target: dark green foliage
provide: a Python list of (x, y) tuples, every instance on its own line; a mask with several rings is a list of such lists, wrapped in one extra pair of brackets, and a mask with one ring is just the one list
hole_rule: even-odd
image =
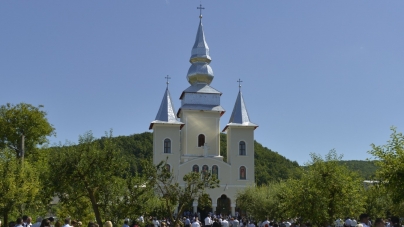
[[(294, 178), (299, 177), (300, 171), (301, 169), (296, 161), (292, 161), (266, 147), (255, 141), (255, 173), (257, 185), (261, 185), (276, 181), (285, 180), (294, 177)], [(143, 174), (142, 162), (149, 162), (151, 165), (153, 152), (153, 134), (148, 132), (127, 136), (119, 136), (110, 139), (123, 153), (127, 157), (133, 173)], [(374, 161), (340, 161), (341, 163), (346, 165), (348, 169), (356, 171), (365, 179), (372, 179), (377, 168)], [(225, 158), (222, 160), (227, 161), (227, 135), (221, 132), (220, 139), (220, 154)], [(100, 141), (102, 144), (102, 138)]]
[(256, 184), (259, 185), (267, 184), (270, 182), (285, 180), (292, 177), (298, 177), (300, 170), (299, 164), (295, 161), (291, 161), (278, 153), (271, 150), (266, 147), (264, 147), (259, 143), (255, 141), (254, 147), (255, 151), (255, 168)]
[(123, 152), (125, 156), (127, 156), (131, 166), (132, 174), (136, 172), (141, 174), (143, 171), (142, 166), (142, 162), (148, 162), (152, 163), (153, 149), (153, 134), (149, 132), (144, 132), (144, 133), (129, 135), (131, 136), (120, 136), (112, 138), (112, 142)]
[[(270, 182), (285, 180), (291, 177), (298, 177), (300, 170), (300, 168), (297, 162), (291, 161), (283, 156), (263, 146), (259, 143), (255, 141), (254, 143), (255, 155), (255, 170), (256, 184), (259, 185), (267, 184)], [(220, 154), (225, 158), (222, 160), (227, 161), (227, 141), (226, 134), (221, 133), (220, 142)]]
[(221, 133), (220, 136), (220, 155), (223, 156), (223, 161), (227, 161), (227, 135), (223, 133)]
[[(269, 182), (284, 180), (289, 178), (298, 176), (300, 168), (297, 162), (291, 161), (283, 156), (263, 146), (259, 143), (255, 141), (255, 172), (257, 185), (267, 184)], [(125, 155), (129, 155), (131, 164), (133, 172), (137, 172), (141, 174), (143, 172), (141, 162), (146, 161), (151, 163), (153, 152), (153, 134), (149, 132), (144, 132), (144, 133), (127, 136), (121, 136), (112, 138), (112, 142), (123, 151)], [(220, 154), (224, 157), (223, 161), (227, 161), (227, 135), (221, 132), (220, 139)]]
[(340, 161), (340, 163), (344, 165), (349, 169), (353, 171), (355, 171), (364, 179), (370, 180), (375, 179), (375, 175), (376, 171), (378, 168), (378, 166), (376, 166), (376, 161), (366, 161), (354, 160), (351, 160), (347, 161)]
[(368, 152), (373, 155), (376, 160), (380, 160), (376, 164), (380, 167), (377, 171), (376, 175), (380, 180), (387, 191), (391, 196), (394, 205), (404, 204), (404, 141), (404, 137), (403, 133), (397, 132), (397, 128), (391, 127), (392, 132), (390, 136), (390, 140), (385, 145), (381, 145), (377, 146), (375, 144), (371, 144), (372, 150)]
[(153, 134), (149, 132), (144, 132), (144, 133), (129, 135), (131, 136), (122, 136), (114, 137), (112, 140), (116, 145), (129, 154), (134, 154), (137, 158), (141, 159), (145, 159), (150, 161), (152, 160), (153, 142)]
[(47, 142), (47, 136), (55, 135), (54, 128), (48, 121), (46, 117), (46, 112), (42, 110), (43, 106), (36, 107), (30, 104), (22, 103), (15, 105), (8, 103), (5, 105), (0, 105), (0, 149), (9, 148), (14, 150), (19, 158), (24, 157), (24, 152), (28, 154), (35, 150), (37, 145), (41, 145)]

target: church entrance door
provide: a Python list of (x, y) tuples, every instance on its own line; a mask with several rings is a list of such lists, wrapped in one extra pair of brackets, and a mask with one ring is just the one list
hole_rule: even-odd
[(223, 194), (220, 198), (217, 199), (217, 206), (216, 213), (218, 214), (227, 215), (231, 214), (230, 201), (230, 200), (227, 196)]

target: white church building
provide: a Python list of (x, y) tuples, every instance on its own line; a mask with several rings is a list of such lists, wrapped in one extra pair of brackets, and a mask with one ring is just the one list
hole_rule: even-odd
[[(236, 99), (234, 107), (228, 124), (221, 130), (220, 121), (225, 111), (220, 103), (222, 93), (211, 86), (214, 75), (210, 65), (211, 59), (208, 46), (206, 42), (202, 24), (202, 14), (200, 20), (195, 42), (191, 54), (190, 61), (191, 65), (186, 76), (190, 86), (184, 90), (179, 98), (182, 105), (176, 113), (168, 87), (168, 84), (155, 120), (151, 122), (149, 129), (153, 130), (153, 163), (157, 164), (167, 159), (168, 167), (174, 173), (181, 185), (184, 175), (192, 171), (200, 172), (208, 171), (217, 176), (220, 181), (220, 187), (212, 189), (207, 189), (206, 193), (210, 196), (212, 203), (212, 212), (235, 215), (236, 201), (237, 192), (255, 184), (254, 165), (254, 130), (259, 126), (251, 122), (240, 90)], [(227, 159), (225, 162), (220, 154), (220, 132), (225, 132), (227, 136)], [(198, 201), (196, 197), (193, 203), (193, 212), (197, 212)]]

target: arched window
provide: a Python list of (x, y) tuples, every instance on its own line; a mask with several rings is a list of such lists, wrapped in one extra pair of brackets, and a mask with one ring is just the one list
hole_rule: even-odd
[(168, 172), (172, 171), (171, 170), (171, 168), (169, 164), (166, 164), (165, 167)]
[(240, 177), (240, 180), (245, 180), (246, 178), (246, 169), (243, 165), (242, 167), (241, 165), (239, 173)]
[(192, 171), (198, 173), (199, 173), (199, 166), (198, 165), (195, 165), (192, 167)]
[(171, 153), (171, 140), (169, 139), (165, 139), (164, 142), (164, 153)]
[(246, 155), (246, 145), (244, 141), (240, 141), (239, 144), (239, 155), (244, 156)]
[(203, 165), (202, 168), (202, 173), (206, 176), (208, 174), (209, 168), (207, 165)]
[(218, 166), (217, 165), (213, 165), (212, 168), (212, 174), (214, 177), (215, 175), (218, 180)]
[(205, 135), (201, 134), (198, 136), (198, 147), (203, 147), (205, 143)]

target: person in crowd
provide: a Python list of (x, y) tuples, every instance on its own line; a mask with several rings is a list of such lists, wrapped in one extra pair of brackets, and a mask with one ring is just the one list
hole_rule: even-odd
[(222, 227), (229, 227), (229, 223), (226, 218), (223, 218), (221, 223)]
[(358, 224), (356, 220), (353, 218), (351, 220), (351, 227), (356, 227), (357, 223)]
[(213, 223), (212, 218), (211, 220), (210, 214), (208, 214), (204, 221), (205, 227), (211, 227)]
[(50, 222), (50, 227), (54, 227), (54, 223), (55, 221), (54, 217), (49, 217), (48, 219)]
[(142, 214), (139, 218), (139, 221), (142, 223), (144, 223), (144, 218)]
[(195, 219), (191, 226), (194, 227), (201, 227), (200, 223), (199, 222), (198, 217), (195, 217)]
[(374, 223), (374, 227), (385, 227), (385, 223), (383, 219), (381, 218), (377, 218)]
[(363, 226), (364, 227), (370, 227), (368, 226), (369, 222), (369, 215), (364, 213), (360, 215), (359, 218), (359, 224), (362, 224)]
[(125, 219), (124, 222), (124, 223), (122, 227), (129, 227), (129, 219)]
[(17, 218), (15, 225), (15, 227), (23, 227), (23, 219), (21, 218)]
[(155, 227), (159, 227), (160, 225), (160, 224), (156, 217), (154, 217), (152, 222), (154, 226)]
[(32, 218), (28, 216), (26, 220), (25, 221), (25, 227), (32, 227)]
[(47, 219), (43, 219), (41, 223), (40, 227), (50, 227), (50, 221)]
[(28, 216), (27, 215), (23, 215), (22, 217), (23, 223), (22, 225), (25, 227), (26, 227)]
[(267, 218), (266, 216), (265, 221), (262, 222), (260, 227), (270, 227), (270, 222), (268, 220), (268, 216)]
[(351, 227), (351, 222), (352, 220), (348, 217), (347, 217), (344, 223), (344, 227)]
[(186, 216), (186, 218), (184, 222), (185, 226), (186, 227), (190, 227), (191, 223), (191, 222), (188, 216)]
[(385, 223), (386, 227), (392, 227), (390, 226), (391, 224), (391, 219), (389, 218), (387, 219), (386, 219)]
[(219, 219), (215, 218), (213, 220), (212, 227), (221, 227), (221, 225), (218, 220)]
[(107, 221), (104, 223), (104, 227), (113, 227), (113, 225), (111, 221)]
[(71, 224), (71, 219), (70, 218), (66, 218), (64, 221), (64, 223), (63, 227), (72, 227)]
[(231, 222), (232, 227), (239, 227), (239, 220), (238, 222), (237, 218), (232, 218), (232, 224)]
[(62, 224), (58, 219), (55, 223), (54, 227), (62, 227)]
[(338, 227), (343, 227), (343, 221), (341, 219), (337, 219), (335, 222), (335, 226)]
[(399, 217), (395, 216), (394, 216), (390, 218), (390, 227), (400, 227), (400, 221)]

